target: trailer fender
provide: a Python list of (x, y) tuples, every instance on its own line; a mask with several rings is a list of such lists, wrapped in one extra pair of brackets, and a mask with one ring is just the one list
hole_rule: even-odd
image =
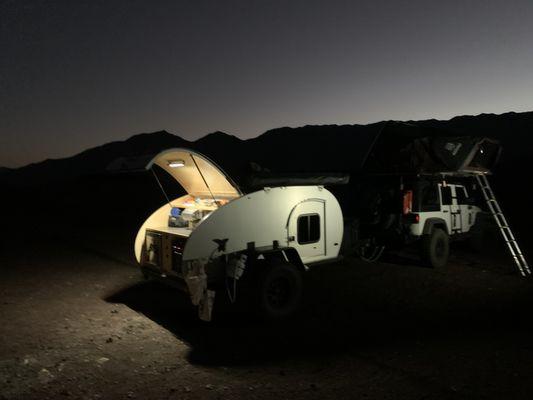
[(261, 249), (255, 250), (251, 256), (255, 260), (263, 260), (270, 261), (281, 260), (285, 261), (289, 263), (302, 272), (305, 272), (308, 268), (302, 261), (300, 256), (297, 250), (291, 247), (285, 247), (281, 248), (275, 248)]
[(307, 268), (302, 261), (297, 250), (293, 248), (289, 247), (283, 249), (279, 251), (284, 258), (288, 262), (302, 272), (306, 272)]

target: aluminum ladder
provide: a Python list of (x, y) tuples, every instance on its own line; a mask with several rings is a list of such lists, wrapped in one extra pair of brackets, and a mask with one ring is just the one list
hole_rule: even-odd
[(529, 266), (513, 234), (497, 200), (487, 178), (486, 174), (476, 174), (476, 179), (479, 184), (485, 200), (491, 213), (494, 218), (508, 248), (518, 268), (521, 275), (525, 277), (531, 274)]

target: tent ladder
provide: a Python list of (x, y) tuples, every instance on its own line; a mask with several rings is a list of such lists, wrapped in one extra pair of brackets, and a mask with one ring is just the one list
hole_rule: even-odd
[(495, 220), (504, 240), (515, 263), (521, 275), (525, 277), (531, 274), (530, 268), (529, 267), (515, 237), (510, 228), (507, 220), (501, 209), (488, 180), (486, 174), (476, 174), (476, 179), (480, 187), (490, 212)]

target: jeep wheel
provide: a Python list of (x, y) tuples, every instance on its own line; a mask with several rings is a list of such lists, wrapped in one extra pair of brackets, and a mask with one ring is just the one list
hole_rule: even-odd
[(356, 253), (363, 261), (368, 262), (377, 262), (385, 250), (385, 246), (381, 246), (376, 244), (366, 244), (360, 246), (356, 248)]
[(294, 314), (299, 308), (302, 302), (303, 288), (302, 276), (298, 270), (292, 265), (288, 263), (280, 263), (266, 267), (259, 281), (259, 310), (262, 317), (269, 319), (280, 319), (288, 317)]
[(425, 263), (434, 268), (443, 268), (447, 263), (449, 255), (449, 237), (445, 231), (439, 228), (434, 228), (430, 235), (425, 235), (422, 240), (422, 258)]

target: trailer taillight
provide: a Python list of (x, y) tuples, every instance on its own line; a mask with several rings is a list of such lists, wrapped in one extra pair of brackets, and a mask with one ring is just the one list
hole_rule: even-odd
[(403, 214), (405, 215), (409, 214), (412, 210), (413, 198), (413, 192), (412, 190), (408, 190), (404, 192), (403, 197)]

